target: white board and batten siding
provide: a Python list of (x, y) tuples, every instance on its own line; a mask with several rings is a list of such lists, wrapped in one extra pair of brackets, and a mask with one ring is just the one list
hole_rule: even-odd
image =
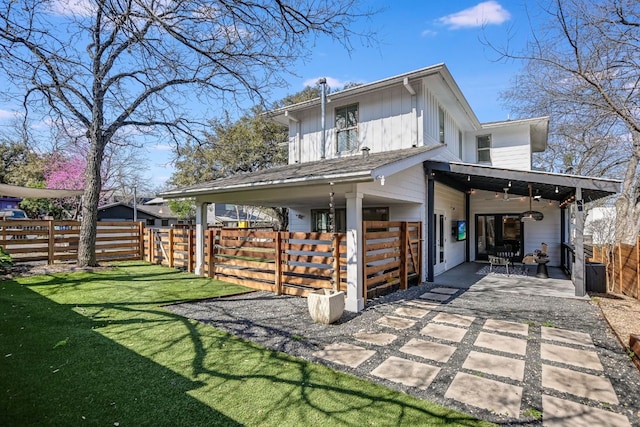
[[(345, 99), (338, 102), (328, 102), (326, 109), (325, 123), (326, 129), (326, 144), (325, 155), (326, 159), (352, 155), (360, 155), (360, 150), (364, 145), (374, 152), (378, 152), (409, 148), (422, 142), (417, 140), (422, 128), (420, 116), (420, 96), (413, 97), (404, 87), (392, 87), (359, 96), (351, 100)], [(320, 107), (294, 113), (297, 122), (289, 121), (289, 163), (302, 163), (320, 160), (322, 139)], [(335, 127), (335, 109), (358, 103), (358, 146), (351, 152), (337, 153), (337, 135)]]
[(456, 266), (465, 262), (465, 241), (456, 241), (452, 234), (452, 229), (453, 221), (460, 220), (465, 220), (465, 205), (465, 194), (459, 191), (436, 182), (435, 185), (435, 203), (434, 210), (444, 212), (445, 216), (444, 230), (445, 242), (445, 270), (448, 270)]
[(475, 154), (475, 158), (471, 159), (474, 163), (478, 163), (477, 154), (477, 136), (487, 135), (491, 135), (491, 166), (503, 168), (530, 171), (532, 168), (532, 154), (529, 136), (529, 124), (520, 124), (511, 126), (489, 127), (478, 132), (473, 135), (472, 141), (469, 141), (469, 145), (473, 144), (473, 151)]

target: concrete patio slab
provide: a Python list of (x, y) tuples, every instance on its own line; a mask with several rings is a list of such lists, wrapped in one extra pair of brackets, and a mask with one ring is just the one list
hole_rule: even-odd
[(393, 356), (391, 356), (371, 372), (372, 375), (405, 385), (422, 389), (427, 389), (440, 370), (440, 368), (426, 364), (408, 360)]
[(454, 342), (461, 342), (468, 330), (466, 329), (450, 326), (432, 323), (428, 323), (420, 332), (420, 334), (430, 336), (439, 339)]
[(508, 321), (495, 319), (487, 319), (483, 325), (483, 329), (485, 329), (503, 333), (518, 334), (516, 335), (528, 336), (529, 325), (522, 323)]
[(618, 404), (619, 402), (611, 383), (608, 378), (543, 364), (542, 367), (542, 387), (549, 388), (576, 396), (613, 404)]
[(476, 346), (498, 351), (508, 353), (522, 355), (526, 354), (527, 340), (507, 336), (485, 332), (480, 332), (474, 344)]
[(462, 367), (466, 369), (473, 370), (497, 376), (509, 378), (518, 381), (523, 381), (524, 378), (525, 364), (524, 360), (517, 359), (475, 351), (471, 351), (469, 354)]
[(427, 310), (415, 307), (406, 306), (402, 306), (397, 308), (394, 313), (398, 315), (403, 316), (418, 318), (422, 318), (430, 312)]
[(442, 294), (431, 292), (427, 292), (421, 295), (420, 294), (420, 298), (432, 301), (440, 302), (444, 302), (450, 299), (452, 297), (449, 295)]
[(381, 346), (385, 346), (390, 344), (397, 339), (396, 335), (388, 333), (377, 333), (363, 332), (359, 332), (354, 334), (354, 338), (359, 341), (375, 345)]
[(457, 314), (443, 313), (438, 313), (431, 321), (442, 323), (446, 323), (461, 327), (468, 327), (472, 324), (476, 317), (470, 316), (466, 316)]
[(437, 287), (432, 289), (429, 291), (441, 294), (452, 295), (458, 292), (460, 289), (455, 288), (443, 287)]
[(598, 371), (603, 371), (603, 367), (596, 352), (583, 349), (578, 349), (546, 343), (541, 343), (541, 355), (542, 359), (548, 360), (556, 362)]
[(508, 417), (519, 418), (522, 395), (522, 387), (508, 384), (497, 381), (476, 376), (461, 372), (458, 372), (452, 382), (445, 394), (445, 398), (453, 399), (468, 405), (486, 409), (495, 413), (510, 416)]
[(447, 362), (456, 349), (456, 347), (418, 339), (412, 339), (399, 349), (401, 352), (440, 362)]
[(594, 347), (592, 339), (589, 334), (580, 332), (556, 328), (552, 328), (543, 326), (541, 328), (541, 336), (542, 340), (555, 341), (569, 344)]
[(376, 353), (375, 351), (366, 349), (352, 344), (344, 343), (334, 343), (327, 346), (322, 350), (314, 352), (313, 356), (321, 358), (325, 360), (354, 368), (358, 366)]
[(574, 402), (546, 395), (542, 395), (542, 406), (544, 422), (544, 426), (549, 427), (564, 427), (569, 425), (573, 427), (589, 427), (600, 426), (623, 427), (632, 427), (626, 416), (608, 411), (584, 405)]
[(415, 321), (413, 320), (395, 316), (385, 315), (376, 321), (378, 324), (396, 329), (406, 329), (411, 327), (415, 325)]

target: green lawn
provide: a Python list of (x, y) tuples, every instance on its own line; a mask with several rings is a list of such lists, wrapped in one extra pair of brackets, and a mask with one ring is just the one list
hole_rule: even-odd
[(244, 288), (141, 262), (121, 263), (113, 269), (94, 272), (35, 276), (0, 282), (0, 426), (81, 425), (117, 426), (326, 425), (483, 425), (471, 417), (315, 364), (266, 349), (213, 328), (173, 314), (162, 308), (164, 304), (244, 292)]

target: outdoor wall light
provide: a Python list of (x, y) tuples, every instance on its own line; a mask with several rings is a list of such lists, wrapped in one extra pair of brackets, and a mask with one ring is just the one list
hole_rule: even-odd
[(375, 179), (380, 181), (380, 185), (383, 186), (385, 185), (385, 176), (383, 175), (378, 175)]

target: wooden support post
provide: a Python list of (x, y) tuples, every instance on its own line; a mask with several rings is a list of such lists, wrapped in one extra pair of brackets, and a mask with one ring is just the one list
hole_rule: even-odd
[(174, 244), (174, 229), (170, 227), (168, 235), (168, 248), (169, 246), (168, 255), (168, 263), (170, 268), (174, 268), (174, 255), (175, 251)]
[(55, 248), (55, 225), (53, 220), (49, 220), (48, 223), (48, 264), (50, 265), (54, 264)]
[(409, 243), (407, 225), (408, 225), (406, 221), (402, 221), (400, 227), (400, 289), (406, 290), (408, 287), (408, 264), (409, 252), (408, 247)]
[(274, 232), (275, 254), (274, 260), (275, 264), (274, 269), (274, 291), (277, 296), (282, 294), (283, 287), (282, 278), (283, 280), (282, 267), (282, 248), (283, 232), (278, 232)]
[(153, 231), (150, 227), (150, 229), (148, 229), (148, 248), (149, 246), (148, 255), (148, 261), (149, 263), (153, 263), (155, 250), (153, 236)]
[(618, 265), (619, 269), (618, 276), (618, 281), (619, 293), (623, 294), (623, 286), (622, 288), (623, 280), (623, 265), (622, 248), (621, 243), (618, 243), (617, 248), (618, 246), (618, 261), (619, 261)]
[(332, 288), (336, 291), (340, 291), (340, 237), (339, 233), (333, 233), (332, 238), (332, 270), (333, 268), (332, 277)]
[(190, 273), (194, 271), (192, 267), (193, 259), (193, 251), (195, 250), (194, 243), (195, 243), (193, 238), (194, 230), (188, 229), (187, 228), (188, 238), (188, 246), (187, 254), (188, 258), (187, 263), (188, 263), (187, 270)]
[(144, 232), (145, 234), (144, 228), (144, 224), (141, 220), (138, 224), (139, 244), (139, 250), (140, 260), (144, 262), (144, 255), (145, 251), (144, 242)]
[(215, 229), (207, 229), (206, 236), (206, 242), (208, 250), (207, 253), (207, 277), (213, 277), (214, 259), (215, 241)]

